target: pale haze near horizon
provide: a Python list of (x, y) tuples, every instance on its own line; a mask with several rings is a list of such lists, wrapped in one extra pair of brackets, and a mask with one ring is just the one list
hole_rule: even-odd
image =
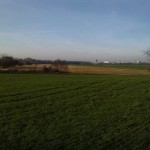
[(128, 61), (132, 62), (136, 60), (146, 61), (143, 51), (150, 47), (149, 39), (150, 41), (150, 8), (149, 10), (150, 1), (146, 0), (73, 0), (10, 0), (0, 0), (0, 54), (6, 54), (21, 58), (30, 57), (38, 59), (57, 59), (57, 58), (69, 60), (95, 61), (96, 58), (100, 61), (108, 60), (113, 61)]

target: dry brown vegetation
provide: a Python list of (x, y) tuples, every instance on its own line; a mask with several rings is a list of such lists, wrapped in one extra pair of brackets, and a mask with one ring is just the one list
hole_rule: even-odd
[(150, 71), (146, 70), (141, 70), (125, 69), (114, 68), (102, 67), (96, 67), (80, 66), (69, 66), (69, 71), (73, 73), (78, 73), (93, 74), (107, 74), (122, 75), (150, 75)]
[[(142, 70), (128, 69), (113, 68), (103, 67), (98, 67), (82, 66), (75, 66), (69, 65), (68, 69), (70, 70), (68, 72), (72, 73), (91, 74), (102, 74), (119, 75), (150, 75), (150, 71), (146, 70)], [(20, 72), (29, 73), (36, 72), (43, 73), (46, 68), (50, 68), (51, 66), (51, 64), (45, 64), (47, 65), (39, 64), (37, 65), (26, 65), (13, 67), (7, 68), (0, 68), (0, 72), (5, 72), (3, 73), (10, 71), (8, 72), (16, 73), (14, 72), (22, 73)]]
[(0, 71), (3, 72), (16, 72), (21, 73), (22, 72), (26, 73), (33, 72), (43, 72), (45, 69), (46, 68), (50, 67), (52, 65), (42, 65), (38, 64), (40, 65), (28, 65), (18, 66), (6, 68), (0, 68)]

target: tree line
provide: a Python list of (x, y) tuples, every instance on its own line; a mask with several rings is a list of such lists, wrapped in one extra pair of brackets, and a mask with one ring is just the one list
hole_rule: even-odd
[[(29, 65), (36, 64), (34, 65), (39, 64), (52, 64), (48, 67), (45, 65), (43, 65), (43, 72), (67, 72), (69, 71), (67, 62), (64, 60), (56, 59), (58, 60), (51, 61), (47, 60), (41, 61), (43, 60), (38, 60), (30, 58), (21, 59), (17, 59), (12, 56), (5, 55), (1, 55), (0, 60), (0, 67), (4, 68), (8, 68), (18, 66)], [(36, 71), (36, 66), (34, 71), (35, 73)], [(11, 70), (12, 72), (12, 69)]]
[(18, 65), (22, 65), (20, 61), (16, 59), (13, 58), (13, 57), (5, 55), (2, 55), (0, 58), (0, 66), (4, 68), (6, 68)]

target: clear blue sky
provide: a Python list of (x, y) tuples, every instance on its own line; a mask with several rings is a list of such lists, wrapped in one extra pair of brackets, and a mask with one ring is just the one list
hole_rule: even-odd
[(86, 60), (93, 61), (97, 59), (101, 61), (108, 59), (112, 61), (130, 61), (139, 60), (146, 61), (142, 51), (150, 47), (150, 0), (0, 0), (0, 52), (18, 57), (30, 57), (44, 59), (55, 59), (59, 58), (69, 60)]

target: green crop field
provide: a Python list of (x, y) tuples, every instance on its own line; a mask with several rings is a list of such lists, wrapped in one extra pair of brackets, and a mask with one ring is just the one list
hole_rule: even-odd
[(115, 68), (122, 69), (128, 69), (141, 70), (149, 70), (150, 68), (150, 66), (148, 65), (103, 65), (103, 67)]
[[(122, 64), (118, 65), (114, 64), (108, 65), (110, 64), (96, 64), (94, 65), (86, 65), (84, 66), (93, 67), (99, 67), (112, 68), (123, 69), (127, 69), (142, 70), (150, 70), (150, 65), (146, 64), (148, 65), (139, 65), (137, 64), (133, 65), (135, 64), (126, 65)], [(81, 65), (75, 65), (78, 66), (83, 66)]]
[(25, 74), (27, 75), (19, 74), (1, 74), (0, 77), (0, 150), (42, 150), (65, 149), (76, 150), (80, 149), (84, 150), (89, 149), (96, 150), (106, 149), (115, 150), (119, 149), (122, 150), (150, 150), (150, 77), (142, 76), (134, 76), (90, 75), (48, 75), (37, 74), (33, 75)]

